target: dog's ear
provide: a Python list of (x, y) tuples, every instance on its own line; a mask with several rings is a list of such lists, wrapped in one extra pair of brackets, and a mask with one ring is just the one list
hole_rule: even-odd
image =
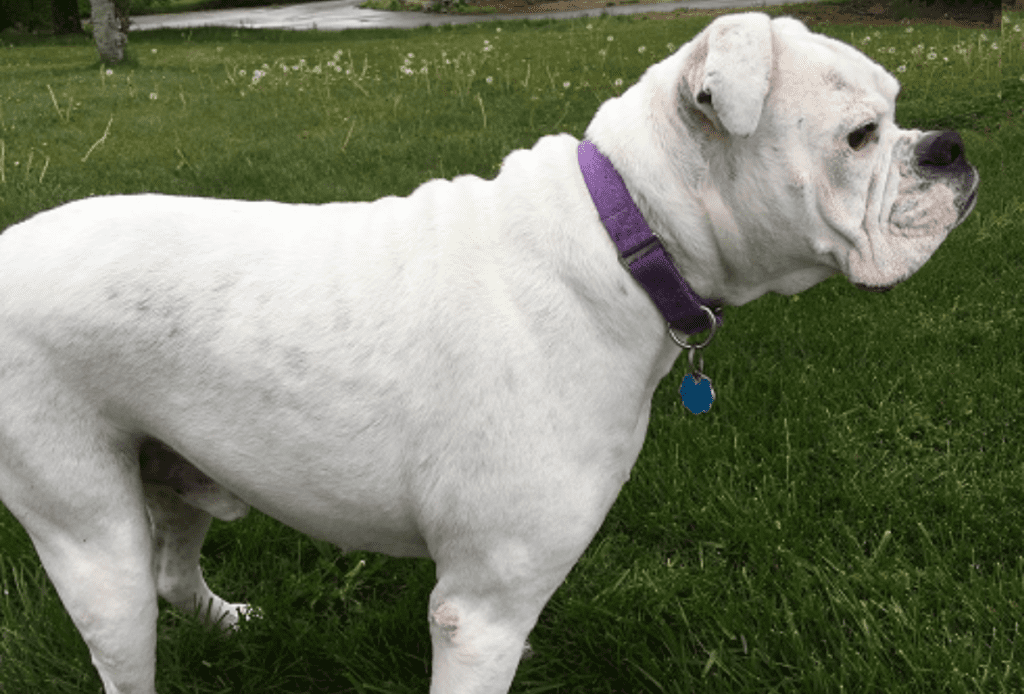
[(769, 88), (772, 69), (772, 37), (769, 16), (761, 13), (745, 13), (720, 17), (711, 23), (697, 39), (696, 44), (684, 63), (684, 76), (696, 108), (733, 135), (746, 137), (755, 132)]

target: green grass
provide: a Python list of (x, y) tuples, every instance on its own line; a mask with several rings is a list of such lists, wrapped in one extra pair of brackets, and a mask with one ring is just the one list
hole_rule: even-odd
[[(597, 538), (547, 607), (531, 639), (535, 654), (519, 668), (513, 692), (1018, 692), (1024, 689), (1024, 456), (1020, 440), (1024, 408), (1024, 164), (1022, 15), (1009, 15), (999, 33), (932, 27), (818, 27), (866, 51), (899, 76), (904, 86), (896, 116), (904, 127), (959, 129), (983, 180), (977, 209), (912, 280), (886, 295), (863, 294), (838, 277), (796, 297), (769, 296), (727, 312), (726, 325), (705, 355), (719, 397), (709, 415), (689, 416), (677, 400), (685, 359), (657, 390), (647, 443), (627, 484)], [(144, 191), (309, 202), (405, 195), (427, 179), (470, 173), (492, 178), (506, 153), (559, 130), (581, 136), (596, 108), (698, 32), (710, 19), (605, 18), (549, 23), (502, 22), (443, 29), (309, 33), (215, 30), (132, 33), (129, 65), (106, 72), (87, 40), (0, 37), (0, 228), (67, 200), (103, 193)], [(219, 593), (262, 606), (267, 618), (224, 640), (167, 608), (160, 613), (159, 692), (425, 692), (430, 658), (425, 604), (434, 579), (432, 562), (337, 552), (255, 513), (235, 524), (214, 523), (203, 556), (209, 582)], [(100, 681), (19, 525), (0, 509), (0, 693), (97, 693)]]

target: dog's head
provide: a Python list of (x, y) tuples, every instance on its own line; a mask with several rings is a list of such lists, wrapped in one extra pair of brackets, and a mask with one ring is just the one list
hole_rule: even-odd
[(809, 32), (800, 21), (753, 13), (721, 16), (676, 53), (651, 68), (635, 86), (601, 106), (586, 134), (613, 161), (651, 226), (672, 253), (682, 273), (702, 296), (719, 297), (731, 304), (744, 303), (768, 291), (796, 293), (839, 271), (861, 287), (885, 290), (913, 274), (975, 206), (978, 173), (966, 160), (963, 142), (957, 133), (901, 130), (893, 120), (899, 82), (870, 58), (840, 41)]

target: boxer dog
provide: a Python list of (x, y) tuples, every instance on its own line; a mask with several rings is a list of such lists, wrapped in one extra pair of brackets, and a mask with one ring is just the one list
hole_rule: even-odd
[(979, 178), (957, 133), (902, 130), (893, 122), (898, 81), (855, 48), (809, 31), (796, 20), (754, 13), (723, 16), (597, 111), (582, 142), (564, 133), (508, 155), (494, 181), (469, 176), (427, 182), (407, 197), (314, 206), (146, 195), (89, 198), (36, 215), (0, 236), (0, 498), (27, 531), (50, 578), (86, 643), (108, 694), (154, 694), (157, 596), (222, 626), (233, 627), (250, 609), (212, 594), (199, 571), (200, 547), (212, 517), (235, 520), (253, 506), (284, 523), (342, 548), (434, 559), (438, 581), (429, 599), (433, 694), (495, 694), (508, 691), (527, 636), (543, 607), (592, 539), (627, 478), (644, 441), (653, 391), (693, 334), (716, 324), (720, 307), (750, 302), (767, 292), (795, 294), (837, 273), (868, 289), (887, 289), (914, 273), (974, 207)]

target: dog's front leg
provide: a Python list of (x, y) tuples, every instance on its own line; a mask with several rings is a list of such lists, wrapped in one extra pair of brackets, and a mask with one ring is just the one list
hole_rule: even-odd
[(438, 563), (438, 582), (430, 597), (428, 617), (432, 642), (432, 674), (430, 694), (506, 694), (527, 646), (526, 641), (544, 606), (561, 583), (572, 564), (568, 564), (549, 571), (537, 571), (530, 575), (519, 571), (523, 566), (515, 566), (519, 552), (508, 551), (503, 563), (508, 571), (497, 574), (478, 564), (467, 562), (457, 566), (443, 561)]

